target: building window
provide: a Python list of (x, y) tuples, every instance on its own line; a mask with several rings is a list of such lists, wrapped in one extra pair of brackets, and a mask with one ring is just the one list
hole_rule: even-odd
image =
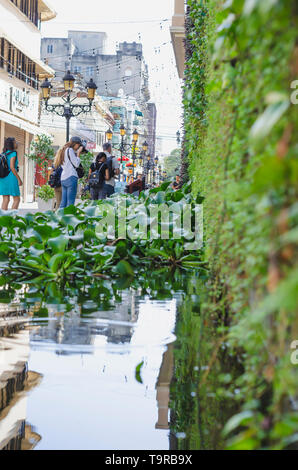
[(103, 143), (103, 138), (101, 133), (97, 131), (96, 132), (96, 142), (97, 146), (101, 146)]
[(125, 76), (128, 77), (132, 76), (132, 69), (129, 67), (128, 66), (125, 70)]
[(74, 73), (77, 73), (75, 74), (80, 73), (81, 73), (82, 69), (81, 70), (81, 66), (74, 66)]
[(92, 66), (88, 66), (86, 69), (86, 73), (89, 77), (90, 76), (94, 74), (94, 70)]
[(47, 52), (50, 54), (54, 53), (53, 52), (53, 45), (48, 45), (47, 48)]

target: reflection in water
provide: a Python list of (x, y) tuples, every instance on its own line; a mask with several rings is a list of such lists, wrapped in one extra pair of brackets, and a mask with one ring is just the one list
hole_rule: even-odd
[(164, 354), (160, 370), (156, 387), (157, 391), (158, 411), (158, 421), (156, 424), (156, 429), (169, 429), (168, 415), (169, 415), (170, 388), (170, 386), (173, 374), (174, 359), (173, 352), (174, 344), (169, 344)]
[[(29, 326), (16, 335), (1, 339), (3, 372), (7, 374), (8, 364), (22, 365), (23, 378), (20, 387), (15, 387), (9, 406), (5, 406), (0, 416), (0, 448), (5, 449), (95, 449), (168, 449), (168, 408), (172, 361), (172, 345), (167, 349), (167, 344), (173, 342), (174, 335), (176, 305), (175, 300), (155, 301), (143, 296), (139, 290), (129, 289), (122, 293), (114, 309), (90, 309), (91, 313), (85, 313), (90, 305), (78, 305), (68, 312), (59, 312), (59, 305), (47, 304), (47, 316), (38, 316), (42, 306), (40, 302), (32, 310), (37, 311)], [(141, 373), (143, 384), (135, 380), (135, 368), (142, 360), (144, 364)], [(38, 371), (43, 380), (33, 384), (28, 368)], [(8, 352), (14, 355), (13, 359), (8, 357)], [(29, 423), (34, 423), (33, 429)]]
[(31, 426), (25, 423), (26, 418), (27, 398), (26, 393), (38, 385), (41, 379), (41, 375), (28, 370), (28, 362), (30, 349), (29, 340), (29, 330), (24, 330), (18, 331), (22, 326), (22, 322), (18, 322), (14, 319), (13, 328), (15, 333), (14, 336), (2, 337), (0, 343), (0, 391), (1, 395), (0, 404), (0, 450), (19, 450), (32, 449), (42, 437), (35, 433)]
[[(223, 449), (222, 426), (236, 410), (234, 401), (225, 397), (225, 390), (219, 381), (220, 374), (230, 372), (232, 379), (237, 376), (239, 365), (233, 364), (227, 348), (219, 352), (217, 361), (209, 372), (208, 366), (216, 338), (212, 319), (201, 308), (205, 280), (197, 273), (188, 276), (178, 271), (167, 272), (140, 273), (138, 279), (126, 280), (95, 281), (91, 284), (66, 284), (64, 291), (52, 283), (43, 287), (31, 286), (23, 290), (23, 297), (18, 293), (21, 305), (34, 315), (28, 326), (17, 333), (16, 319), (10, 318), (14, 322), (11, 330), (5, 329), (7, 338), (0, 338), (0, 388), (1, 392), (0, 415), (0, 449), (96, 449), (117, 450)], [(7, 290), (10, 296), (14, 286), (11, 282)], [(136, 367), (142, 363), (140, 374), (136, 374)], [(203, 379), (208, 369), (208, 381)]]

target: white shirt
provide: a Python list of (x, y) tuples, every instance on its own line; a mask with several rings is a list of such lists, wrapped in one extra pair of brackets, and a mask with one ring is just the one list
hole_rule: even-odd
[[(76, 169), (80, 164), (81, 163), (80, 159), (76, 154), (72, 147), (68, 149), (66, 149), (65, 154), (64, 162), (62, 165), (62, 169), (61, 180), (65, 180), (72, 176), (78, 177)], [(72, 161), (73, 165), (71, 163)]]
[[(113, 157), (112, 160), (112, 169), (115, 170), (120, 168), (119, 162), (117, 161), (116, 157)], [(115, 185), (115, 179), (113, 176), (110, 180), (106, 180), (105, 183), (110, 185), (114, 187)], [(109, 152), (105, 151), (107, 157), (107, 161), (112, 156)]]

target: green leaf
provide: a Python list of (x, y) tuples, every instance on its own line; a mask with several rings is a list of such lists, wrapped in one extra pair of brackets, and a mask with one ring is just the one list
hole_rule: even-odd
[(131, 266), (127, 261), (123, 260), (116, 265), (116, 270), (119, 274), (123, 275), (134, 276), (134, 272)]
[(141, 370), (144, 364), (144, 361), (143, 361), (137, 365), (136, 368), (135, 373), (135, 377), (138, 382), (142, 384), (143, 382), (141, 376)]
[(233, 431), (241, 425), (243, 425), (247, 424), (249, 420), (251, 420), (253, 416), (253, 412), (251, 411), (245, 411), (233, 416), (226, 424), (223, 431), (224, 436), (228, 435), (229, 433)]
[(252, 127), (250, 133), (251, 138), (255, 140), (263, 139), (265, 137), (270, 133), (273, 127), (280, 119), (290, 106), (290, 101), (286, 100), (269, 105), (264, 112), (257, 120)]
[(58, 236), (60, 237), (53, 238), (48, 240), (48, 246), (52, 248), (52, 250), (56, 253), (63, 253), (65, 250), (68, 244), (68, 239), (66, 236), (62, 235)]

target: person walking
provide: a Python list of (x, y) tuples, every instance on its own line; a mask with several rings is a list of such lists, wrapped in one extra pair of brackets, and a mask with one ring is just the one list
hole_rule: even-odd
[(13, 137), (6, 138), (4, 143), (3, 154), (7, 161), (9, 172), (7, 176), (3, 178), (0, 178), (0, 193), (3, 197), (2, 210), (7, 211), (9, 204), (11, 195), (13, 198), (13, 202), (12, 209), (16, 211), (19, 207), (20, 201), (20, 188), (23, 184), (21, 179), (18, 174), (18, 162), (17, 151), (18, 145), (16, 141)]
[(92, 200), (101, 200), (105, 199), (105, 191), (104, 189), (105, 181), (109, 180), (110, 176), (107, 164), (106, 163), (107, 157), (105, 152), (100, 152), (97, 156), (95, 160), (91, 165), (89, 171), (89, 176), (90, 194)]
[(105, 180), (104, 191), (104, 198), (109, 197), (115, 193), (115, 176), (118, 176), (120, 173), (120, 167), (119, 163), (115, 157), (111, 155), (112, 151), (112, 147), (110, 143), (105, 143), (103, 146), (103, 150), (105, 153), (107, 157), (107, 165), (109, 170), (110, 176), (110, 177), (106, 182)]
[(65, 144), (64, 147), (59, 150), (55, 159), (55, 166), (57, 167), (62, 166), (61, 182), (62, 192), (62, 197), (60, 207), (62, 209), (75, 204), (76, 196), (77, 195), (78, 179), (77, 169), (81, 163), (80, 159), (80, 155), (83, 149), (83, 145), (82, 141), (80, 137), (72, 137), (70, 141)]

